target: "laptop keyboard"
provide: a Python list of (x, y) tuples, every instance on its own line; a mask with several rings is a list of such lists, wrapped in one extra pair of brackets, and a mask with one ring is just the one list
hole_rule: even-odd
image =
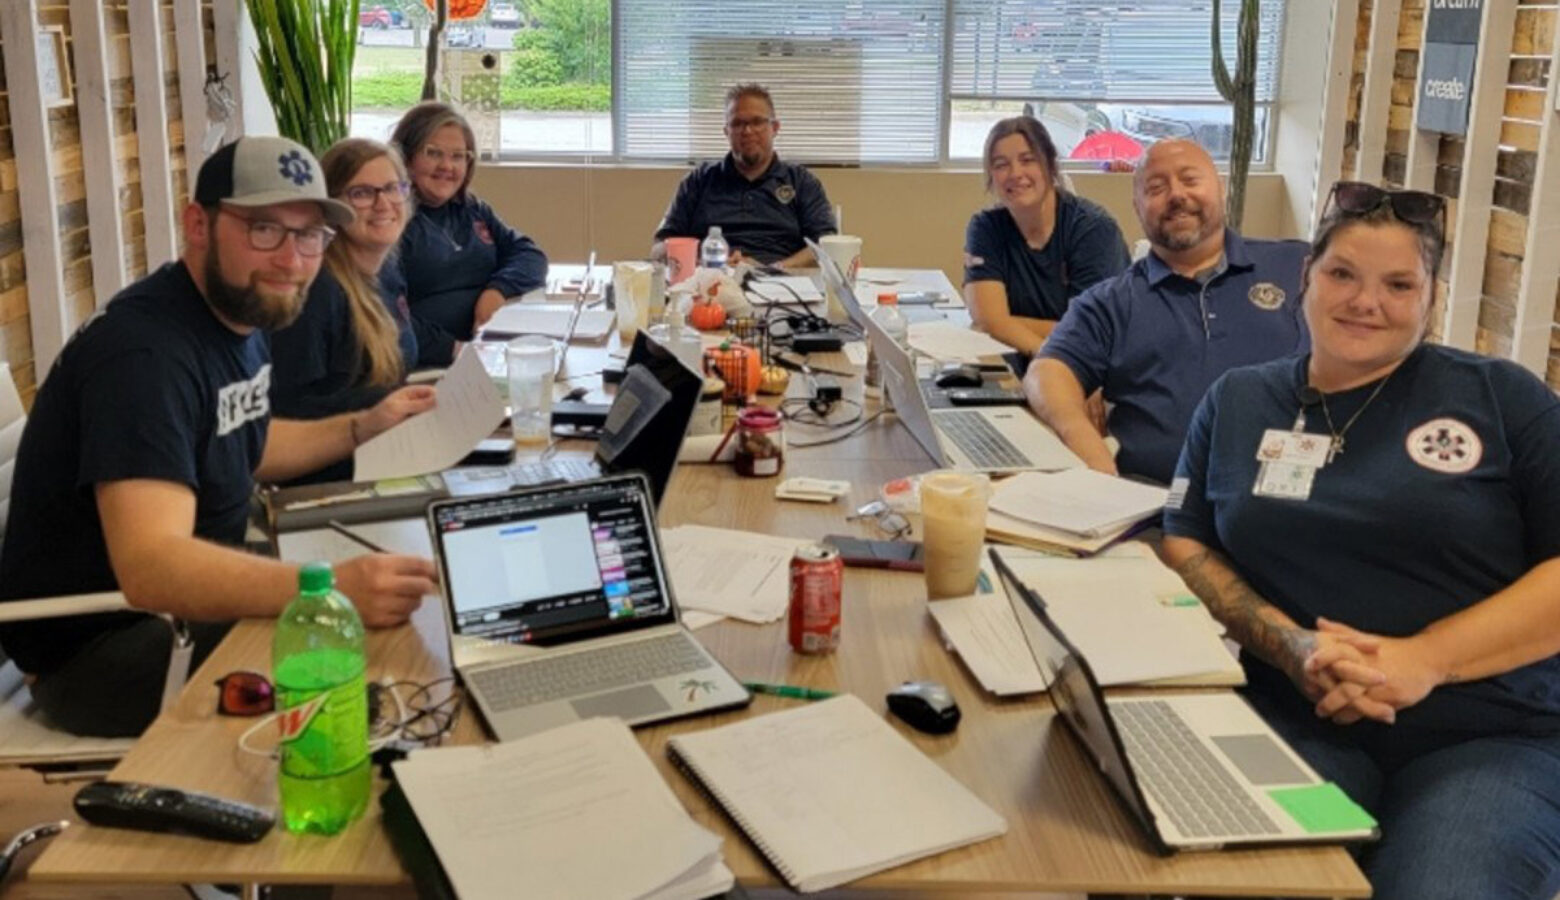
[(1191, 837), (1279, 835), (1279, 829), (1236, 779), (1219, 763), (1212, 751), (1200, 742), (1178, 713), (1163, 700), (1110, 705), (1110, 710), (1118, 725), (1131, 762), (1145, 790), (1184, 835)]
[(959, 448), (974, 467), (982, 469), (1023, 468), (1033, 465), (1026, 456), (993, 426), (991, 422), (977, 411), (971, 410), (938, 411), (934, 420), (940, 433)]
[(580, 696), (619, 687), (640, 684), (660, 678), (710, 668), (713, 661), (688, 634), (680, 632), (660, 637), (567, 654), (515, 665), (474, 670), (466, 674), (495, 711), (506, 711), (549, 701)]
[(568, 458), (566, 459), (518, 464), (510, 467), (510, 472), (515, 486), (524, 487), (560, 482), (574, 482), (594, 479), (602, 476), (599, 467), (593, 460)]

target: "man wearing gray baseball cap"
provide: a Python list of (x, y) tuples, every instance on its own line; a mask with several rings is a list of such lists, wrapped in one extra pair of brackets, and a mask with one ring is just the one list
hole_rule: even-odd
[[(431, 387), (404, 387), (368, 410), (307, 422), (272, 419), (269, 414), (270, 359), (266, 332), (295, 320), (336, 227), (352, 220), (350, 207), (328, 198), (318, 163), (303, 146), (279, 137), (244, 137), (214, 153), (199, 170), (193, 200), (182, 212), (183, 256), (128, 287), (82, 325), (61, 352), (39, 390), (18, 450), (9, 523), (0, 552), (0, 601), (118, 590), (140, 611), (171, 614), (191, 624), (196, 666), (238, 617), (277, 615), (297, 591), (297, 566), (241, 550), (254, 481), (290, 478), (346, 457), (360, 443), (435, 403)], [(152, 615), (116, 613), (6, 625), (0, 629), (0, 646), (33, 677), (33, 695), (50, 717), (67, 730), (92, 735), (137, 735), (157, 713), (172, 644), (169, 628)], [(370, 627), (401, 624), (435, 588), (433, 563), (416, 557), (372, 553), (336, 564), (337, 583)]]

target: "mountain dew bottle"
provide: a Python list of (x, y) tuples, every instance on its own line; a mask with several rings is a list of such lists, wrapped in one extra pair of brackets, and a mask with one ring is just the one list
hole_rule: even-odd
[(279, 714), (281, 819), (288, 831), (336, 834), (365, 811), (370, 797), (371, 773), (368, 752), (368, 717), (365, 678), (364, 628), (352, 603), (333, 588), (333, 573), (327, 562), (305, 564), (299, 574), (299, 593), (278, 619), (273, 646), (273, 670)]

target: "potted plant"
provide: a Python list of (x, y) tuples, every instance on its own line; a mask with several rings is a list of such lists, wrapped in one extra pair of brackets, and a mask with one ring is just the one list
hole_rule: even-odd
[(258, 39), (255, 54), (262, 82), (274, 110), (279, 133), (308, 147), (317, 156), (349, 133), (352, 102), (352, 76), (360, 11), (358, 0), (245, 0)]
[(1224, 59), (1221, 41), (1221, 0), (1214, 0), (1212, 14), (1212, 72), (1215, 84), (1221, 96), (1233, 105), (1232, 118), (1233, 130), (1229, 161), (1227, 220), (1229, 226), (1238, 232), (1241, 228), (1244, 208), (1244, 193), (1251, 160), (1255, 129), (1255, 91), (1260, 8), (1258, 0), (1240, 0), (1236, 47), (1237, 53), (1235, 73), (1232, 78)]

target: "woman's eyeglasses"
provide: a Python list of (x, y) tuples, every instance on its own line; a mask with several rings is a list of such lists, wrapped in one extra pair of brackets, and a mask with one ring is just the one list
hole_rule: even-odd
[(351, 206), (360, 209), (371, 209), (377, 202), (379, 195), (384, 194), (392, 200), (403, 200), (408, 196), (410, 185), (405, 181), (393, 181), (380, 186), (365, 185), (354, 185), (345, 189), (342, 195)]
[(447, 150), (431, 145), (424, 145), (420, 152), (423, 157), (434, 164), (441, 164), (447, 162), (453, 165), (470, 165), (475, 155), (471, 150)]
[(1354, 181), (1341, 181), (1334, 184), (1329, 198), (1342, 212), (1352, 215), (1365, 215), (1373, 212), (1385, 203), (1390, 205), (1395, 217), (1406, 223), (1424, 225), (1443, 225), (1442, 219), (1445, 208), (1445, 199), (1437, 194), (1414, 190), (1388, 190), (1367, 183)]

